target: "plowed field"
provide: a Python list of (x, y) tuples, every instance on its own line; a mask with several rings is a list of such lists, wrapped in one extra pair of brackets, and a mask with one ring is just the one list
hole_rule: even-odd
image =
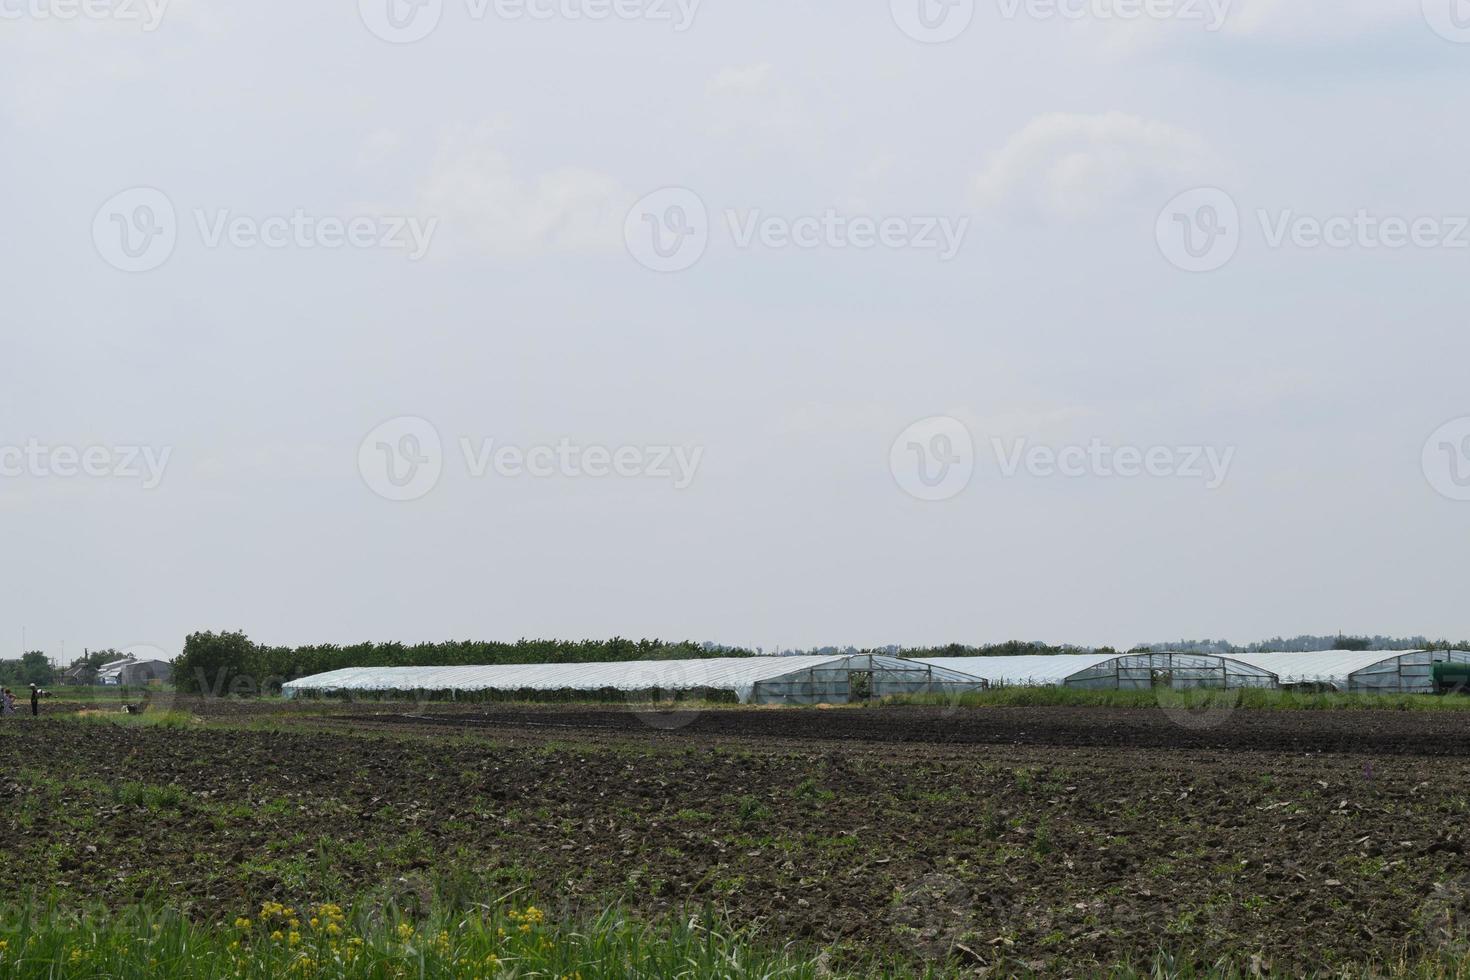
[(865, 953), (1070, 973), (1167, 951), (1185, 960), (1259, 962), (1284, 975), (1432, 950), (1459, 937), (1470, 877), (1470, 742), (1457, 713), (1243, 712), (1204, 717), (1149, 711), (1066, 709), (715, 710), (689, 715), (616, 709), (415, 709), (357, 706), (327, 717), (302, 710), (274, 714), (276, 730), (134, 728), (59, 719), (7, 719), (0, 729), (8, 773), (0, 782), (0, 845), (35, 886), (75, 905), (97, 900), (113, 907), (159, 895), (204, 917), (228, 919), (265, 901), (476, 902), (520, 888), (555, 911), (573, 913), (617, 902), (648, 916), (713, 905), (777, 943), (793, 940)]

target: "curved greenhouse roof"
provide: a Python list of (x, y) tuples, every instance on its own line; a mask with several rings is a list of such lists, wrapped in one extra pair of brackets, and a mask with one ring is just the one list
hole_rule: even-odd
[(983, 682), (953, 670), (886, 657), (861, 655), (857, 656), (764, 657), (586, 663), (440, 667), (378, 667), (348, 668), (295, 680), (283, 685), (284, 695), (390, 692), (432, 692), (439, 693), (500, 691), (507, 692), (602, 691), (727, 691), (743, 702), (846, 702), (851, 697), (852, 674), (862, 674), (872, 695), (940, 690), (966, 690), (984, 687)]
[(1434, 663), (1449, 661), (1461, 663), (1470, 662), (1470, 655), (1464, 651), (1331, 651), (1300, 653), (1267, 653), (1234, 655), (1240, 660), (1277, 674), (1282, 685), (1319, 684), (1347, 692), (1390, 693), (1431, 693), (1434, 689), (1432, 671)]
[(1110, 662), (1117, 658), (1116, 654), (1103, 655), (1042, 655), (987, 657), (927, 658), (916, 661), (978, 677), (996, 685), (1021, 686), (1048, 686), (1065, 684), (1069, 677)]
[(1062, 686), (1103, 689), (1143, 689), (1159, 686), (1178, 688), (1209, 687), (1219, 688), (1276, 687), (1277, 679), (1272, 671), (1245, 662), (1239, 658), (1193, 653), (1109, 654), (1001, 657), (929, 658), (918, 661), (980, 678), (994, 686)]

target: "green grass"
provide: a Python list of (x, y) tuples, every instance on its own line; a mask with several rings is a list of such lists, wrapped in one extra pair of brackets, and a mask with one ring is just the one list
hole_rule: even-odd
[[(298, 976), (321, 980), (455, 980), (680, 978), (684, 980), (797, 980), (881, 976), (901, 980), (935, 980), (974, 976), (973, 963), (960, 961), (923, 967), (898, 961), (838, 966), (828, 953), (759, 943), (708, 915), (671, 919), (660, 927), (638, 922), (612, 910), (574, 926), (555, 923), (534, 907), (482, 907), (471, 913), (413, 921), (383, 909), (342, 910), (332, 904), (297, 910), (269, 903), (252, 915), (238, 917), (232, 925), (199, 925), (172, 912), (140, 907), (113, 914), (81, 915), (0, 908), (0, 975), (28, 980), (86, 978), (114, 980), (273, 980)], [(1061, 975), (1105, 977), (1114, 980), (1237, 980), (1267, 975), (1229, 959), (1199, 966), (1192, 959), (1161, 953), (1148, 964), (1078, 970), (1061, 963), (997, 962), (998, 975), (1022, 977)], [(1321, 976), (1386, 980), (1470, 980), (1470, 958), (1451, 952), (1438, 956), (1324, 970)]]
[(955, 695), (924, 695), (902, 696), (886, 699), (881, 703), (941, 706), (992, 707), (1069, 706), (1127, 708), (1152, 708), (1161, 706), (1191, 710), (1215, 707), (1267, 710), (1354, 710), (1455, 711), (1470, 710), (1470, 697), (1458, 696), (1316, 693), (1261, 689), (1215, 690), (1095, 690), (1061, 687), (1026, 687), (1016, 686)]
[(815, 978), (820, 974), (816, 959), (750, 944), (712, 919), (677, 920), (657, 930), (610, 911), (576, 928), (550, 923), (536, 908), (485, 910), (479, 913), (413, 923), (390, 914), (344, 913), (333, 905), (298, 911), (269, 905), (252, 916), (237, 919), (234, 926), (199, 926), (171, 913), (137, 909), (111, 916), (68, 916), (53, 911), (35, 917), (8, 915), (0, 926), (0, 976), (23, 978), (105, 977), (156, 980), (233, 977), (271, 979), (289, 977), (336, 978), (537, 978), (710, 977)]
[(156, 727), (172, 729), (183, 729), (201, 725), (202, 721), (189, 713), (182, 711), (146, 711), (141, 714), (133, 715), (128, 714), (119, 709), (114, 711), (69, 713), (59, 717), (90, 724), (106, 724), (136, 727)]

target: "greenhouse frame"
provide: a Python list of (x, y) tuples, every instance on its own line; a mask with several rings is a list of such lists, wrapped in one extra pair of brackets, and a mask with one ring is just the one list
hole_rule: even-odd
[(978, 678), (993, 686), (1060, 686), (1084, 689), (1143, 690), (1161, 686), (1176, 689), (1207, 688), (1220, 689), (1277, 688), (1277, 675), (1270, 669), (1244, 662), (1241, 658), (1207, 654), (1170, 652), (1155, 653), (998, 657), (928, 658), (918, 661)]
[(1470, 665), (1470, 652), (1444, 650), (1418, 651), (1329, 651), (1309, 653), (1269, 653), (1232, 655), (1240, 660), (1276, 674), (1282, 687), (1319, 687), (1347, 693), (1410, 694), (1430, 694), (1435, 692), (1433, 664), (1446, 662)]
[(372, 695), (437, 695), (453, 697), (488, 692), (531, 697), (560, 692), (668, 695), (676, 692), (732, 697), (744, 704), (837, 704), (901, 694), (952, 694), (984, 689), (985, 681), (945, 667), (873, 654), (845, 656), (763, 657), (627, 662), (441, 667), (380, 667), (348, 668), (291, 681), (282, 686), (285, 697)]

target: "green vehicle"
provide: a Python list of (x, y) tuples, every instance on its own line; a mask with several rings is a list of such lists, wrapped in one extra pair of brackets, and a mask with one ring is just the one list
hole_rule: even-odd
[(1432, 671), (1435, 692), (1442, 695), (1459, 693), (1463, 694), (1470, 693), (1470, 664), (1443, 662), (1434, 664)]

